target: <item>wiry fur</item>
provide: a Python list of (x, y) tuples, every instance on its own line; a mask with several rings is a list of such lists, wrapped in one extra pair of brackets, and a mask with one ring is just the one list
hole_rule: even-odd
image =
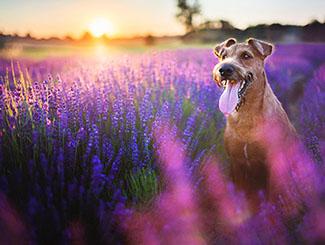
[[(245, 100), (238, 110), (231, 113), (227, 118), (227, 122), (224, 137), (225, 148), (230, 160), (230, 171), (231, 177), (237, 188), (244, 191), (254, 207), (258, 202), (258, 194), (259, 190), (264, 190), (268, 194), (273, 186), (269, 186), (269, 168), (266, 159), (267, 146), (263, 143), (263, 137), (260, 133), (261, 125), (268, 123), (273, 123), (280, 126), (283, 132), (281, 141), (285, 141), (295, 134), (295, 130), (288, 118), (281, 104), (273, 92), (267, 80), (264, 69), (264, 60), (266, 56), (270, 55), (273, 49), (273, 45), (254, 39), (249, 39), (247, 43), (238, 43), (231, 41), (229, 46), (228, 40), (216, 47), (215, 52), (221, 61), (215, 68), (213, 74), (218, 85), (221, 85), (221, 78), (218, 72), (219, 68), (225, 63), (230, 63), (237, 69), (231, 79), (238, 80), (243, 79), (245, 75), (250, 72), (254, 75), (251, 83), (247, 89), (245, 95)], [(244, 61), (241, 57), (244, 51), (252, 54), (252, 58)], [(226, 59), (222, 59), (223, 53), (227, 53)]]

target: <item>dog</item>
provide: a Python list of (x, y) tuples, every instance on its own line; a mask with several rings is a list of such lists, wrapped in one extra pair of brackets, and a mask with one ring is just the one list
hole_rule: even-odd
[(270, 167), (267, 163), (267, 145), (263, 140), (260, 133), (261, 125), (267, 124), (281, 125), (282, 131), (278, 140), (285, 141), (292, 137), (295, 137), (296, 132), (281, 104), (273, 92), (267, 80), (264, 67), (265, 58), (271, 55), (274, 49), (273, 45), (264, 41), (250, 38), (244, 43), (238, 43), (235, 38), (230, 38), (215, 47), (214, 52), (220, 62), (213, 68), (213, 77), (218, 86), (225, 88), (219, 100), (219, 108), (226, 117), (227, 120), (224, 135), (225, 150), (229, 158), (230, 166), (230, 176), (237, 190), (244, 191), (252, 209), (258, 208), (260, 200), (259, 194), (262, 190), (268, 196), (272, 187), (270, 184)]

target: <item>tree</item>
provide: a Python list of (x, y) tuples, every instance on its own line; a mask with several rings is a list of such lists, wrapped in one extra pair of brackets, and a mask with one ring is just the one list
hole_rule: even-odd
[(196, 0), (192, 3), (188, 3), (188, 1), (186, 0), (177, 0), (177, 4), (178, 12), (176, 15), (177, 19), (184, 25), (187, 32), (193, 31), (194, 30), (194, 26), (193, 21), (194, 17), (200, 14), (200, 6), (197, 0)]
[(229, 29), (227, 30), (231, 29), (234, 29), (234, 27), (229, 21), (223, 20), (218, 21), (220, 22), (221, 28), (222, 29)]
[(93, 40), (93, 36), (87, 31), (85, 32), (84, 33), (80, 40), (83, 41), (87, 42)]
[(155, 37), (150, 34), (148, 34), (144, 39), (146, 45), (149, 46), (153, 45), (155, 42)]
[(229, 21), (223, 20), (206, 20), (206, 21), (202, 23), (197, 27), (200, 29), (219, 29), (228, 30), (235, 29), (235, 28)]

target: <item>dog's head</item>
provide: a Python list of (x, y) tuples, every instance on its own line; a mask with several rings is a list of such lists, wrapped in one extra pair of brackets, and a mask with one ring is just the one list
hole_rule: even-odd
[(254, 87), (258, 87), (264, 78), (264, 59), (271, 54), (273, 50), (273, 45), (266, 42), (251, 38), (244, 43), (237, 43), (236, 39), (230, 38), (215, 47), (214, 52), (220, 61), (215, 67), (213, 71), (213, 76), (218, 86), (222, 86), (226, 88), (220, 98), (219, 105), (222, 112), (229, 114), (236, 109), (238, 110), (246, 95)]

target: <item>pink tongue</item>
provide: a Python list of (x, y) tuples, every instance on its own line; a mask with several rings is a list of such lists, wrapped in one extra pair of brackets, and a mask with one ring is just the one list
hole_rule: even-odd
[(238, 92), (240, 85), (239, 81), (235, 84), (230, 84), (230, 82), (228, 82), (224, 91), (221, 96), (219, 100), (219, 107), (220, 111), (224, 113), (225, 115), (229, 114), (233, 112), (238, 102)]

